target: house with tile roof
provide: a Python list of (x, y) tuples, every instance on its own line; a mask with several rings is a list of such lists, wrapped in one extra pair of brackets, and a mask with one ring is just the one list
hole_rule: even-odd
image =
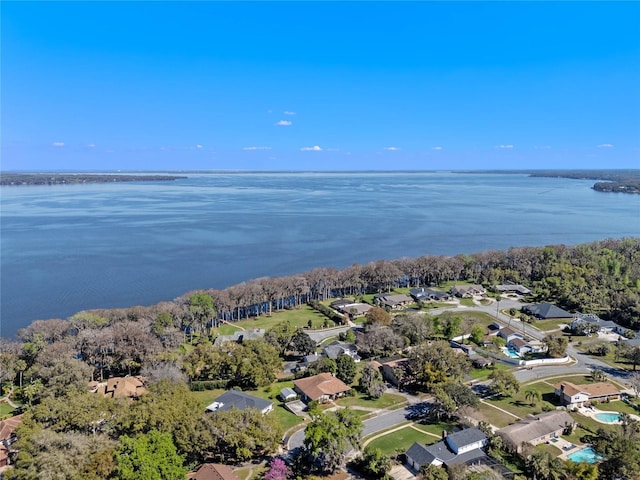
[(428, 446), (415, 442), (406, 453), (407, 464), (415, 471), (419, 471), (422, 466), (429, 464), (436, 466), (443, 466), (448, 467), (454, 465), (461, 465), (470, 464), (487, 457), (482, 448), (486, 445), (488, 440), (486, 435), (476, 427), (471, 427), (449, 434), (443, 431), (443, 440)]
[(148, 392), (145, 386), (145, 378), (138, 376), (127, 376), (125, 377), (113, 377), (104, 382), (99, 383), (93, 382), (90, 386), (92, 392), (97, 393), (110, 398), (125, 398), (136, 399)]
[(227, 411), (232, 409), (243, 410), (250, 408), (254, 408), (265, 414), (270, 412), (273, 408), (273, 403), (267, 400), (244, 393), (240, 391), (230, 390), (217, 397), (211, 404), (206, 407), (206, 410), (210, 412), (223, 411)]
[(434, 289), (421, 287), (419, 288), (414, 288), (409, 291), (410, 295), (417, 301), (446, 301), (451, 300), (451, 294), (446, 292)]
[(384, 293), (374, 295), (373, 301), (377, 305), (383, 308), (396, 309), (400, 309), (414, 302), (414, 301), (410, 296), (403, 294), (388, 294)]
[(206, 463), (199, 466), (195, 472), (187, 473), (186, 480), (240, 480), (238, 476), (233, 472), (229, 466), (221, 464)]
[(322, 403), (333, 400), (346, 394), (351, 388), (343, 382), (331, 374), (326, 372), (313, 376), (294, 380), (294, 390), (300, 394), (302, 400), (306, 402), (313, 401), (318, 401)]
[(494, 287), (498, 292), (503, 293), (516, 293), (520, 295), (528, 295), (532, 293), (532, 291), (526, 287), (522, 285), (518, 284), (502, 284), (500, 285), (495, 285)]
[(0, 421), (0, 468), (9, 465), (9, 455), (11, 452), (10, 445), (14, 443), (17, 439), (15, 432), (16, 428), (22, 423), (23, 418), (23, 414), (22, 414)]
[(604, 382), (581, 385), (576, 385), (567, 381), (554, 384), (554, 392), (563, 405), (574, 407), (580, 407), (592, 401), (606, 401), (619, 399), (621, 393), (618, 387), (609, 382)]
[(525, 444), (537, 445), (549, 441), (562, 435), (563, 431), (569, 427), (575, 425), (575, 420), (565, 411), (552, 411), (536, 415), (529, 415), (515, 423), (501, 429), (496, 432), (503, 440), (504, 443), (510, 450), (520, 452)]

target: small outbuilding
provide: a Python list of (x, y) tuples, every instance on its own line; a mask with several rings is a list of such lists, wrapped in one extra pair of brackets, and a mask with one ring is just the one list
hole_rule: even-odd
[(285, 402), (292, 400), (294, 400), (297, 398), (297, 394), (292, 388), (286, 387), (282, 389), (281, 390), (279, 396)]

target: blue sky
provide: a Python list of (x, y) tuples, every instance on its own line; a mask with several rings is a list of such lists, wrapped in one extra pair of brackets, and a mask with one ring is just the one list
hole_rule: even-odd
[(213, 169), (297, 169), (301, 170), (555, 168), (640, 168), (640, 2), (316, 2), (42, 2), (1, 2), (2, 50), (1, 54), (2, 170)]

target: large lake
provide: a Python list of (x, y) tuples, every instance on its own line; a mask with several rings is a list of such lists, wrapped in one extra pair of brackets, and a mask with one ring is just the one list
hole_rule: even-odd
[(153, 304), (198, 288), (223, 288), (252, 278), (292, 274), (320, 266), (344, 267), (357, 262), (434, 254), (459, 254), (515, 246), (568, 245), (608, 238), (640, 236), (640, 196), (592, 191), (592, 181), (551, 178), (533, 178), (518, 174), (465, 174), (446, 172), (396, 172), (392, 173), (236, 173), (188, 174), (189, 179), (167, 182), (8, 187), (1, 187), (1, 260), (0, 335), (10, 337), (34, 319), (65, 318), (83, 309)]

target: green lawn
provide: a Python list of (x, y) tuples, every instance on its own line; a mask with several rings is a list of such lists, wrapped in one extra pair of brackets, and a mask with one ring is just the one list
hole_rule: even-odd
[[(303, 418), (299, 417), (287, 410), (277, 396), (282, 388), (293, 386), (293, 382), (284, 382), (280, 383), (275, 383), (271, 386), (255, 391), (246, 391), (245, 393), (261, 398), (273, 401), (274, 407), (270, 415), (275, 415), (279, 422), (282, 426), (284, 431), (303, 422)], [(198, 400), (203, 409), (210, 404), (226, 390), (223, 389), (210, 390), (190, 393)]]
[(507, 365), (501, 364), (496, 364), (491, 368), (479, 368), (481, 369), (473, 368), (468, 374), (470, 378), (477, 380), (481, 379), (484, 380), (488, 379), (488, 378), (494, 370), (508, 370), (513, 367)]
[(1, 402), (0, 405), (0, 418), (3, 418), (11, 416), (15, 410), (12, 406), (5, 402)]
[(618, 401), (602, 402), (604, 403), (594, 404), (594, 407), (600, 410), (605, 411), (612, 411), (621, 413), (625, 413), (634, 415), (638, 415), (640, 413), (630, 405), (620, 400), (616, 400)]
[[(245, 329), (268, 329), (281, 322), (288, 321), (295, 327), (299, 327), (303, 328), (307, 327), (309, 320), (312, 320), (314, 329), (322, 329), (322, 326), (327, 318), (323, 315), (305, 304), (297, 309), (274, 311), (271, 316), (263, 316), (252, 319), (238, 321), (233, 323), (232, 325), (224, 324), (214, 330), (214, 335), (227, 335), (232, 334), (241, 327)], [(331, 322), (331, 326), (334, 326), (334, 322)]]
[(570, 323), (570, 319), (550, 319), (548, 320), (535, 320), (533, 324), (537, 329), (545, 332), (559, 329), (561, 325)]
[(417, 423), (413, 426), (425, 432), (441, 437), (444, 430), (451, 433), (455, 425), (450, 423), (444, 422), (439, 422), (435, 423)]
[(618, 425), (600, 423), (593, 419), (574, 412), (568, 412), (574, 419), (577, 422), (578, 426), (571, 435), (563, 437), (573, 443), (582, 443), (581, 438), (586, 435), (595, 435), (597, 431), (601, 428), (607, 431), (611, 431), (616, 430), (621, 431), (621, 427)]
[(551, 457), (556, 457), (562, 454), (562, 450), (552, 444), (548, 444), (544, 443), (535, 446), (535, 450), (538, 451), (547, 452), (553, 456)]
[(480, 402), (478, 409), (481, 416), (483, 420), (499, 428), (505, 427), (519, 420), (489, 405)]
[(342, 406), (347, 406), (371, 408), (387, 408), (397, 404), (407, 403), (404, 396), (385, 393), (379, 399), (368, 399), (359, 392), (356, 392), (356, 395), (351, 397), (346, 397), (339, 399), (336, 403)]
[(404, 452), (410, 448), (413, 443), (418, 442), (425, 444), (431, 444), (437, 442), (438, 438), (428, 435), (408, 426), (404, 428), (390, 432), (370, 442), (367, 446), (373, 449), (378, 448), (385, 454), (391, 455), (397, 452)]

